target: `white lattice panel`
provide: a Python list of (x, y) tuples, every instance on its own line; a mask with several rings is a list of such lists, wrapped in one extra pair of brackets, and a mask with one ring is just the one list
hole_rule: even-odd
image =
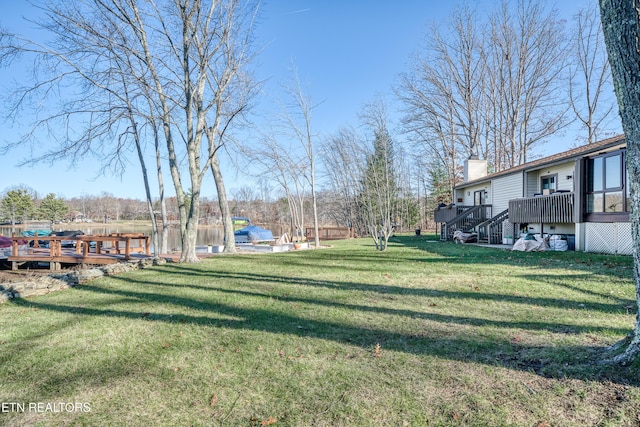
[(513, 236), (514, 234), (513, 225), (509, 220), (505, 220), (502, 224), (502, 233), (504, 237), (515, 237)]
[(615, 249), (616, 245), (615, 240), (617, 240), (615, 236), (617, 228), (614, 223), (586, 223), (585, 248), (586, 252), (611, 253), (615, 253)]
[(631, 226), (630, 223), (587, 223), (585, 229), (585, 251), (590, 252), (617, 254), (631, 254), (632, 248)]
[(617, 238), (618, 254), (632, 255), (633, 247), (633, 241), (631, 231), (631, 223), (617, 223), (618, 228), (617, 233)]

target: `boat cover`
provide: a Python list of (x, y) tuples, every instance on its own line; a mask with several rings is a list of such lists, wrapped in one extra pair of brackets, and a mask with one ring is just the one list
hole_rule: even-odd
[[(8, 237), (0, 236), (0, 259), (5, 260), (13, 254), (12, 238)], [(18, 240), (18, 255), (23, 255), (27, 253), (29, 248), (26, 240)]]
[(48, 236), (50, 235), (52, 231), (50, 230), (39, 229), (35, 229), (33, 230), (26, 230), (21, 233), (22, 236), (29, 237), (34, 237), (37, 232), (38, 237)]
[(233, 232), (237, 242), (241, 242), (245, 241), (249, 243), (254, 243), (264, 241), (273, 241), (274, 239), (273, 235), (271, 231), (254, 225), (250, 225)]

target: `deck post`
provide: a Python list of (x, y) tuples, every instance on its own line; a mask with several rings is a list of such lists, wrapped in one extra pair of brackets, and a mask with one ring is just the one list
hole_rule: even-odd
[(130, 237), (126, 237), (125, 242), (125, 260), (129, 260), (130, 259), (130, 255), (131, 245), (130, 246), (131, 239)]
[(16, 232), (12, 233), (12, 255), (14, 256), (18, 256), (18, 242), (17, 242), (15, 233)]

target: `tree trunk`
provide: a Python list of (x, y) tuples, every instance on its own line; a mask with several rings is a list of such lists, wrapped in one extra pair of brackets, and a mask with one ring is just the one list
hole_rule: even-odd
[(613, 358), (616, 363), (627, 364), (633, 362), (640, 353), (640, 272), (640, 53), (638, 49), (638, 41), (640, 37), (640, 18), (637, 1), (621, 0), (600, 0), (602, 26), (613, 76), (614, 85), (627, 146), (626, 164), (629, 178), (631, 211), (630, 215), (633, 243), (634, 273), (637, 309), (635, 328), (628, 338), (628, 345), (623, 353)]
[(217, 154), (213, 155), (211, 165), (211, 169), (215, 182), (218, 198), (219, 206), (221, 211), (224, 231), (224, 251), (228, 253), (236, 253), (235, 237), (231, 215), (225, 187), (218, 160)]
[(318, 221), (317, 198), (315, 184), (315, 171), (314, 164), (312, 158), (311, 171), (311, 182), (312, 200), (312, 204), (314, 223), (314, 246), (319, 249), (320, 246), (319, 231)]
[(182, 246), (183, 244), (180, 260), (181, 263), (193, 263), (200, 262), (196, 255), (197, 223), (197, 217), (193, 218), (190, 218), (187, 220), (186, 227), (183, 233), (182, 239)]
[(154, 125), (154, 132), (156, 152), (156, 168), (158, 183), (159, 195), (159, 199), (161, 218), (159, 229), (159, 254), (163, 254), (168, 253), (168, 223), (166, 202), (164, 194), (164, 183), (162, 169), (162, 159), (157, 131)]
[[(200, 189), (199, 187), (193, 189), (189, 202), (186, 206), (186, 219), (182, 233), (182, 248), (180, 260), (181, 263), (195, 263), (200, 261), (196, 254), (197, 233), (199, 222), (199, 211)], [(193, 178), (192, 182), (195, 188), (195, 181)]]

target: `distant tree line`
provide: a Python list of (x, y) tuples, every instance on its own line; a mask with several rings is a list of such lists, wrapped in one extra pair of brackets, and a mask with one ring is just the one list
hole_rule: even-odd
[[(0, 222), (7, 224), (17, 224), (35, 220), (51, 222), (53, 224), (60, 222), (86, 222), (109, 223), (115, 221), (151, 221), (145, 200), (117, 197), (107, 192), (95, 195), (67, 198), (50, 194), (41, 197), (38, 192), (28, 187), (9, 188), (0, 194)], [(280, 225), (283, 233), (294, 234), (298, 224), (291, 214), (286, 196), (272, 195), (269, 189), (256, 190), (255, 186), (245, 185), (231, 192), (229, 203), (232, 216), (247, 217), (255, 224), (269, 226)], [(319, 224), (326, 227), (351, 226), (335, 211), (340, 209), (335, 203), (334, 192), (328, 191), (319, 191)], [(217, 199), (202, 198), (200, 202), (201, 208), (198, 224), (204, 226), (222, 226), (222, 217)], [(179, 211), (177, 199), (169, 196), (166, 200), (167, 220), (175, 225), (179, 220)], [(311, 211), (311, 194), (303, 194), (303, 210)], [(303, 230), (314, 225), (309, 214), (309, 221), (301, 225)], [(368, 234), (364, 227), (356, 225), (358, 235)], [(159, 214), (159, 200), (155, 199), (154, 204), (155, 213)], [(406, 224), (410, 228), (414, 226)]]

